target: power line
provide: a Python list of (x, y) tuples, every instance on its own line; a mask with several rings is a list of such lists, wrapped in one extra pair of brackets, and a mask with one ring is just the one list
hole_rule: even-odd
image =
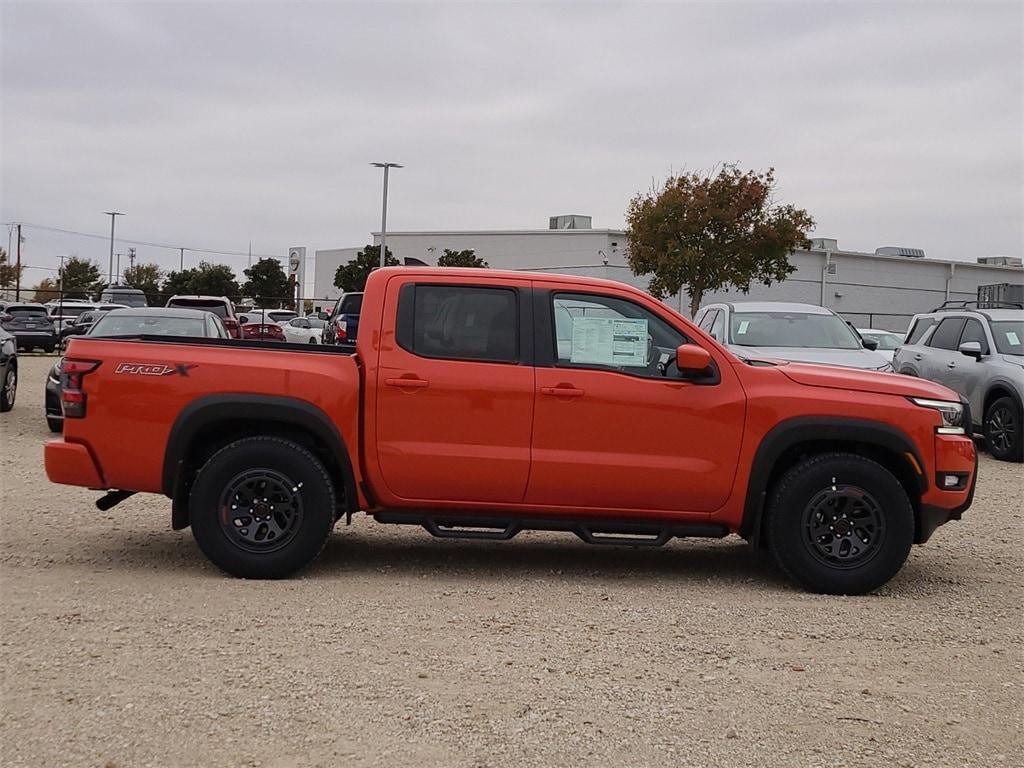
[[(224, 256), (241, 257), (249, 257), (249, 252), (219, 250), (215, 249), (190, 247), (149, 241), (129, 239), (117, 237), (115, 242), (174, 250), (183, 250), (197, 253)], [(105, 240), (109, 240), (109, 235), (79, 231), (64, 228), (25, 222), (19, 222), (22, 226), (48, 231)], [(271, 258), (277, 260), (283, 259), (283, 255), (263, 254), (252, 254), (260, 258)], [(18, 222), (2, 222), (1, 226), (16, 226)]]

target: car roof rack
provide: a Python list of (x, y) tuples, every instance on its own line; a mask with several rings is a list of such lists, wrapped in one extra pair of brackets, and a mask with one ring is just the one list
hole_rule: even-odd
[(951, 300), (944, 302), (933, 310), (933, 312), (963, 310), (969, 309), (972, 307), (976, 309), (1024, 309), (1024, 304), (997, 300), (986, 300), (982, 301), (974, 300)]

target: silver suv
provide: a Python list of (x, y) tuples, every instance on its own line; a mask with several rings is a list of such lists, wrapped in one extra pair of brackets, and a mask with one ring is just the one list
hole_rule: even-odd
[(1022, 430), (1022, 405), (1024, 401), (1024, 308), (977, 308), (974, 302), (956, 302), (954, 307), (948, 302), (935, 311), (913, 317), (904, 343), (894, 353), (893, 363), (897, 372), (931, 380), (957, 391), (969, 401), (975, 432), (983, 432), (989, 453), (998, 460), (1021, 461), (1024, 453), (1024, 434)]

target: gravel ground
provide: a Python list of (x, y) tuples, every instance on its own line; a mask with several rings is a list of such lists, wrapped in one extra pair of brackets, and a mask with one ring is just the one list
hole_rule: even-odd
[(964, 521), (941, 528), (927, 546), (915, 548), (903, 572), (878, 594), (860, 598), (823, 597), (798, 592), (736, 540), (679, 542), (660, 550), (589, 547), (566, 535), (528, 534), (510, 543), (435, 541), (420, 530), (376, 525), (364, 518), (339, 528), (314, 567), (290, 582), (245, 582), (224, 577), (204, 560), (187, 531), (170, 531), (168, 500), (138, 495), (105, 514), (94, 509), (95, 492), (48, 484), (42, 468), (42, 387), (51, 358), (22, 356), (21, 388), (15, 410), (0, 417), (2, 504), (0, 543), (2, 706), (0, 761), (5, 766), (317, 766), (322, 765), (523, 766), (991, 766), (1024, 764), (1024, 689), (1021, 467), (982, 458), (980, 490)]

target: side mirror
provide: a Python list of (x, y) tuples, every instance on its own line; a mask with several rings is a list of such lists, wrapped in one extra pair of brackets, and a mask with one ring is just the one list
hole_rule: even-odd
[(878, 346), (878, 340), (874, 339), (863, 338), (862, 341), (863, 347), (871, 351), (877, 350)]
[(981, 358), (982, 354), (981, 344), (976, 341), (968, 341), (960, 344), (958, 348), (961, 354), (973, 358), (977, 360)]
[(692, 344), (683, 344), (678, 347), (676, 351), (676, 361), (677, 367), (680, 373), (695, 373), (707, 370), (712, 365), (712, 359), (710, 353), (702, 347)]

